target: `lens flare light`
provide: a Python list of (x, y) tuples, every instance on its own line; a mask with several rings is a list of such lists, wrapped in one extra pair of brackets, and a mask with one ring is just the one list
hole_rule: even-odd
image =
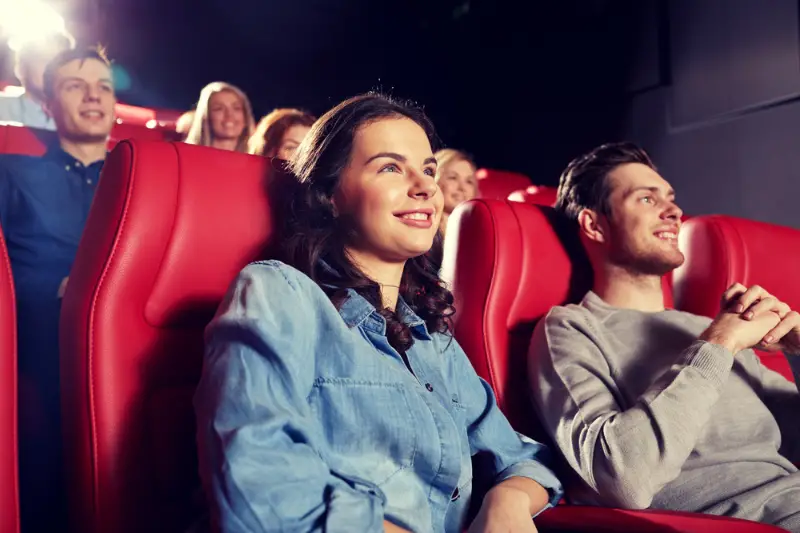
[(39, 0), (0, 0), (0, 24), (5, 34), (9, 37), (8, 42), (10, 48), (15, 51), (20, 49), (24, 44), (36, 41), (51, 34), (64, 31), (65, 25), (64, 19), (50, 6)]

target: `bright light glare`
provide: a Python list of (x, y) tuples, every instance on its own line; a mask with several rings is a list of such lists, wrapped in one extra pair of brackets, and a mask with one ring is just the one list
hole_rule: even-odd
[(13, 50), (19, 50), (24, 44), (35, 41), (53, 33), (65, 31), (65, 24), (63, 18), (50, 6), (39, 0), (0, 0), (0, 24), (9, 38), (8, 45)]

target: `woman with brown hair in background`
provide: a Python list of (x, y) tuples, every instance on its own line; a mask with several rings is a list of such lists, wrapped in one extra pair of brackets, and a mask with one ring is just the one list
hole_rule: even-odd
[(317, 118), (299, 109), (283, 108), (274, 110), (262, 118), (248, 143), (248, 149), (249, 153), (266, 157), (290, 160), (297, 148), (303, 140)]

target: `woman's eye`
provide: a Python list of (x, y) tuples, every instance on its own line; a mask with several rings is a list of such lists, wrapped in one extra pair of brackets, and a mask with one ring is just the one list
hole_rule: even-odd
[(396, 164), (392, 163), (392, 164), (385, 165), (385, 166), (381, 168), (379, 172), (399, 172), (400, 170), (398, 166)]

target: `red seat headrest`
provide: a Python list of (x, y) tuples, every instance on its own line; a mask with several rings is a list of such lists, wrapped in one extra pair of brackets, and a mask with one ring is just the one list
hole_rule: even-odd
[(508, 200), (517, 202), (554, 207), (557, 197), (557, 188), (544, 186), (532, 185), (525, 189), (512, 192), (508, 197)]
[(509, 194), (516, 190), (523, 189), (530, 185), (530, 181), (528, 177), (517, 173), (497, 170), (485, 169), (486, 168), (477, 170), (476, 175), (478, 182), (478, 186), (479, 190), (478, 195), (479, 198), (503, 200), (507, 198)]

